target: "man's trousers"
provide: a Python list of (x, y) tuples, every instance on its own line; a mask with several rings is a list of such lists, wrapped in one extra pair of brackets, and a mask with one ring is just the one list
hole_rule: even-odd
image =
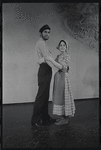
[(39, 123), (40, 121), (45, 122), (47, 120), (48, 120), (49, 117), (48, 112), (48, 104), (50, 89), (50, 85), (52, 74), (52, 69), (47, 63), (44, 63), (40, 64), (40, 66), (38, 72), (38, 93), (37, 93), (33, 109), (33, 113), (32, 117), (31, 122), (32, 125), (36, 123)]

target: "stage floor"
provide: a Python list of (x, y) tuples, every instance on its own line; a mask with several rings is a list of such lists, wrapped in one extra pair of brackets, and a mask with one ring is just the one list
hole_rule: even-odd
[[(76, 109), (75, 116), (71, 118), (70, 117), (69, 124), (67, 125), (57, 126), (53, 123), (42, 128), (39, 128), (31, 127), (31, 119), (33, 107), (34, 103), (26, 104), (19, 104), (3, 105), (2, 112), (2, 116), (3, 120), (2, 125), (2, 147), (5, 148), (99, 148), (99, 100), (97, 99), (90, 100), (92, 99), (88, 100), (75, 100)], [(49, 102), (49, 113), (52, 118), (57, 118), (57, 116), (53, 116), (52, 113), (52, 102)]]

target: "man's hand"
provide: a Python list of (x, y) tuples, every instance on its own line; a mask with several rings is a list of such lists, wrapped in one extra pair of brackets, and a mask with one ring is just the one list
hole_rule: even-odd
[(62, 70), (64, 71), (62, 72), (68, 72), (69, 70), (69, 66), (65, 67), (64, 66)]
[(69, 71), (69, 66), (67, 66), (67, 71)]

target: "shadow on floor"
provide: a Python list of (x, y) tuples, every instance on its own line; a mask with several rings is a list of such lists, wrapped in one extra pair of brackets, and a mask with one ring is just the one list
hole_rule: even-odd
[[(33, 107), (33, 104), (27, 104), (7, 105), (3, 105), (3, 110), (2, 114), (3, 114), (2, 135), (3, 136), (2, 147), (5, 148), (99, 148), (99, 101), (100, 100), (97, 99), (93, 100), (84, 100), (80, 101), (80, 100), (75, 101), (76, 108), (76, 112), (74, 117), (70, 118), (69, 124), (68, 125), (56, 126), (54, 123), (46, 126), (42, 128), (39, 128), (31, 127), (31, 119)], [(57, 118), (57, 116), (53, 116), (52, 113), (52, 104), (53, 103), (49, 102), (49, 113), (52, 118)]]

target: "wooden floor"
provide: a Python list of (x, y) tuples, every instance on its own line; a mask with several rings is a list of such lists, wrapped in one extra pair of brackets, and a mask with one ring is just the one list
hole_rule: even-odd
[[(32, 128), (31, 125), (31, 120), (33, 105), (32, 103), (28, 104), (3, 105), (2, 112), (3, 117), (2, 130), (2, 147), (5, 148), (56, 148), (99, 148), (99, 101), (98, 99), (94, 99), (92, 100), (79, 100), (75, 101), (76, 108), (76, 112), (74, 117), (70, 118), (69, 124), (68, 125), (56, 126), (54, 123), (46, 126), (42, 128)], [(52, 104), (53, 103), (49, 102), (49, 113), (52, 118), (57, 118), (57, 116), (53, 116), (52, 113)]]

